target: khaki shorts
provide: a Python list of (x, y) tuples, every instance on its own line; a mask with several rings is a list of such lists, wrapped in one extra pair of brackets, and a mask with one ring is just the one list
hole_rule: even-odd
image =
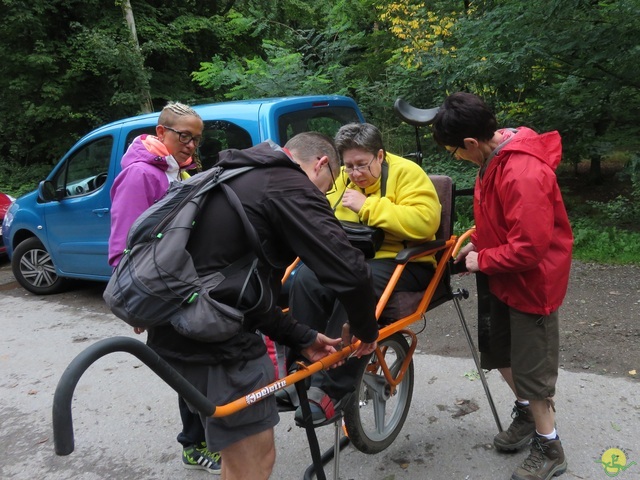
[[(268, 355), (264, 355), (256, 359), (229, 365), (203, 365), (172, 361), (171, 365), (215, 405), (225, 405), (235, 400), (275, 381), (274, 365)], [(222, 450), (236, 442), (274, 427), (280, 421), (274, 395), (270, 396), (247, 407), (232, 415), (214, 418), (201, 416), (205, 429), (205, 434), (208, 450), (214, 452)], [(190, 405), (190, 409), (195, 413), (199, 413)]]
[(559, 317), (557, 311), (546, 316), (526, 313), (510, 307), (491, 295), (491, 314), (490, 337), (487, 351), (481, 351), (481, 365), (483, 369), (507, 368), (511, 367), (516, 390), (520, 397), (529, 400), (542, 400), (554, 396), (559, 366)]

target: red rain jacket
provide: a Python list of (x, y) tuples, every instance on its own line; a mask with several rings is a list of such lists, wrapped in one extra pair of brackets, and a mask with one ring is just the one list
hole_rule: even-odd
[(556, 131), (539, 135), (529, 128), (520, 127), (515, 134), (508, 130), (502, 130), (505, 140), (512, 138), (479, 172), (474, 191), (474, 213), (477, 232), (471, 237), (478, 253), (479, 270), (489, 275), (490, 291), (509, 306), (528, 313), (546, 315), (558, 309), (566, 294), (571, 263), (573, 236), (556, 177), (555, 171), (561, 159), (562, 150), (560, 134)]

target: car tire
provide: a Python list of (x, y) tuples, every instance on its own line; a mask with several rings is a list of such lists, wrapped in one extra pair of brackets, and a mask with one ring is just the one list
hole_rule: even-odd
[(34, 236), (20, 243), (15, 249), (12, 258), (12, 270), (13, 274), (20, 285), (30, 292), (39, 295), (48, 295), (61, 292), (67, 285), (67, 280), (57, 275), (55, 266), (51, 257), (39, 239)]

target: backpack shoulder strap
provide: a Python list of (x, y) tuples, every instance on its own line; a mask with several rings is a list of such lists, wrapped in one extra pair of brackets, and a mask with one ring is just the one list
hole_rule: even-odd
[[(219, 184), (227, 181), (232, 178), (255, 168), (252, 166), (244, 166), (246, 167), (241, 167), (223, 170), (221, 167), (214, 167), (210, 173), (211, 178), (204, 181), (202, 186), (198, 190), (195, 197), (201, 196), (212, 189)], [(197, 179), (198, 175), (191, 177)]]
[(258, 234), (254, 227), (249, 220), (245, 210), (239, 198), (233, 189), (224, 182), (232, 178), (256, 167), (248, 166), (225, 170), (215, 180), (198, 194), (204, 193), (219, 184), (226, 196), (229, 202), (238, 214), (256, 257), (272, 268), (278, 268), (266, 257)]
[(239, 216), (249, 240), (256, 255), (264, 261), (267, 260), (265, 255), (257, 232), (249, 220), (247, 216), (244, 208), (236, 193), (234, 192), (232, 188), (225, 184), (220, 184), (229, 202), (237, 212)]

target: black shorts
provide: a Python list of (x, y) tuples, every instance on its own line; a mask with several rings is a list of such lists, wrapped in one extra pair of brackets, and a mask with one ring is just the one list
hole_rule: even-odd
[(546, 316), (537, 314), (526, 313), (510, 307), (491, 295), (491, 308), (488, 346), (481, 351), (481, 365), (483, 369), (507, 368), (511, 367), (517, 393), (521, 398), (529, 400), (542, 400), (554, 396), (559, 366), (559, 316), (557, 311)]

